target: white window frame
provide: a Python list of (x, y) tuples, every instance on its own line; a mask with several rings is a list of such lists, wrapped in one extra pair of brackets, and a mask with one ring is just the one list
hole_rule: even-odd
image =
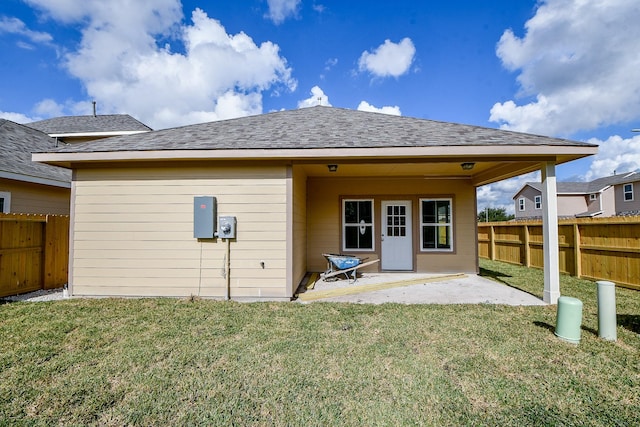
[(4, 200), (2, 213), (10, 213), (11, 211), (11, 193), (9, 192), (0, 192), (0, 198)]
[[(453, 198), (422, 198), (418, 201), (420, 205), (419, 210), (420, 225), (419, 229), (420, 239), (420, 252), (454, 252), (454, 230), (453, 223), (454, 225)], [(427, 223), (423, 222), (424, 217), (423, 214), (423, 202), (430, 202), (446, 201), (449, 205), (449, 222), (443, 223)], [(443, 226), (447, 227), (449, 232), (449, 248), (424, 248), (424, 236), (423, 227), (441, 227)]]
[(522, 197), (518, 199), (518, 203), (519, 211), (525, 211), (525, 199), (526, 198)]
[[(371, 252), (375, 251), (375, 210), (374, 212), (375, 206), (374, 199), (367, 199), (350, 198), (346, 199), (343, 199), (342, 204), (341, 220), (342, 226), (342, 250), (346, 252)], [(371, 236), (372, 240), (371, 244), (371, 248), (346, 248), (346, 230), (348, 226), (351, 227), (355, 226), (362, 227), (371, 227)], [(371, 205), (371, 223), (363, 223), (362, 220), (357, 224), (347, 224), (345, 216), (346, 210), (346, 204), (349, 202), (369, 202)]]
[(591, 193), (590, 196), (590, 201), (594, 201), (597, 200), (597, 193)]
[(543, 209), (542, 208), (542, 196), (540, 195), (536, 195), (534, 198), (534, 209), (539, 210)]
[[(626, 202), (630, 201), (634, 201), (633, 183), (625, 183), (627, 184), (623, 184), (623, 200)], [(627, 190), (627, 186), (629, 186), (629, 190)], [(629, 199), (626, 195), (630, 195)]]

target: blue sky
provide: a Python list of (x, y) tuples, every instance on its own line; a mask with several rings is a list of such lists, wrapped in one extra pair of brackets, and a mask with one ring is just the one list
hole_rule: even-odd
[[(200, 0), (2, 0), (0, 7), (0, 116), (21, 123), (63, 115), (92, 114), (92, 100), (97, 101), (99, 114), (127, 113), (156, 129), (312, 105), (320, 98), (323, 105), (508, 129), (599, 143), (599, 155), (558, 167), (559, 180), (584, 180), (640, 168), (640, 135), (629, 131), (640, 126), (640, 5), (637, 0), (517, 0), (468, 1), (264, 0), (204, 1)], [(478, 189), (479, 209), (485, 206), (513, 208), (511, 197), (525, 181), (539, 179), (531, 174)]]

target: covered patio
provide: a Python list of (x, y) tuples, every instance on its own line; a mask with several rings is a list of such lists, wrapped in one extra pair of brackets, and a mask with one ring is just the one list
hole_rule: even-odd
[(364, 273), (354, 282), (344, 279), (328, 281), (308, 276), (299, 290), (297, 301), (301, 303), (322, 302), (340, 302), (374, 304), (392, 303), (407, 304), (494, 304), (518, 306), (547, 305), (541, 299), (528, 293), (476, 274), (427, 274), (423, 273), (371, 272)]

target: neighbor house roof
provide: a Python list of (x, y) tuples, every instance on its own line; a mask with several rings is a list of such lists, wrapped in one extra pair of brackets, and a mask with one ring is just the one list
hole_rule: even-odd
[[(464, 176), (473, 176), (473, 185), (481, 185), (539, 169), (542, 162), (561, 163), (597, 153), (597, 145), (567, 140), (482, 127), (329, 107), (318, 106), (309, 108), (277, 112), (228, 120), (198, 124), (126, 136), (115, 137), (64, 147), (34, 156), (34, 160), (69, 167), (85, 162), (157, 161), (176, 160), (243, 160), (303, 162), (376, 163), (416, 164), (429, 162), (432, 166), (415, 171), (419, 174), (432, 173), (447, 166), (447, 176), (460, 176), (460, 162), (472, 162), (475, 166), (472, 172), (466, 171)], [(437, 176), (444, 176), (441, 169)]]
[(66, 116), (53, 118), (34, 122), (25, 125), (46, 133), (53, 137), (88, 136), (102, 136), (127, 135), (150, 131), (152, 129), (127, 114), (117, 114), (113, 115), (100, 115)]
[(32, 152), (51, 150), (55, 149), (56, 141), (44, 133), (26, 126), (18, 124), (8, 120), (0, 119), (0, 142), (2, 149), (0, 156), (0, 177), (10, 179), (69, 188), (71, 180), (71, 171), (64, 168), (38, 163), (32, 161)]
[[(611, 186), (640, 180), (640, 174), (633, 172), (629, 172), (625, 173), (604, 177), (588, 182), (557, 182), (557, 194), (585, 194), (598, 193)], [(527, 182), (525, 186), (529, 186), (541, 192), (542, 192), (542, 184), (538, 182)], [(516, 194), (514, 198), (521, 192), (524, 187), (524, 185)]]

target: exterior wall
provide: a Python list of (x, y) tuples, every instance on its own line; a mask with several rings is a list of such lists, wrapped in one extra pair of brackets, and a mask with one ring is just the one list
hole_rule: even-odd
[(72, 220), (71, 295), (90, 296), (161, 296), (182, 297), (195, 296), (224, 298), (226, 287), (224, 273), (227, 240), (218, 239), (197, 239), (193, 237), (193, 196), (209, 195), (217, 197), (217, 215), (233, 215), (237, 217), (237, 239), (230, 239), (230, 295), (232, 299), (247, 298), (289, 299), (292, 285), (287, 285), (287, 175), (285, 166), (237, 166), (202, 165), (198, 167), (149, 167), (75, 170)]
[[(558, 217), (567, 217), (574, 216), (581, 213), (586, 212), (588, 209), (587, 201), (589, 196), (581, 195), (573, 195), (561, 194), (557, 196), (558, 206)], [(543, 215), (541, 213), (537, 216)], [(542, 212), (541, 210), (537, 212)]]
[[(522, 218), (537, 217), (542, 217), (542, 209), (537, 210), (534, 203), (536, 195), (541, 196), (541, 192), (527, 185), (516, 195), (514, 199), (515, 205), (515, 215), (516, 219)], [(522, 212), (519, 208), (519, 199), (524, 197), (525, 201), (525, 210)]]
[(632, 214), (640, 211), (640, 181), (636, 181), (638, 182), (633, 182), (633, 201), (624, 201), (624, 184), (620, 184), (615, 186), (615, 210), (617, 215), (624, 214)]
[(297, 289), (298, 285), (304, 277), (307, 272), (307, 206), (307, 178), (303, 171), (299, 168), (293, 168), (292, 179), (293, 190), (292, 191), (292, 227), (293, 235), (291, 240), (292, 244), (292, 264), (293, 268), (291, 286), (290, 290), (293, 295)]
[(584, 196), (587, 203), (587, 212), (591, 213), (595, 213), (603, 210), (604, 206), (603, 205), (603, 193), (595, 193), (597, 197), (595, 201), (590, 199), (592, 193), (589, 193)]
[[(367, 257), (371, 260), (379, 258), (381, 245), (380, 232), (381, 202), (387, 200), (411, 200), (412, 204), (414, 259), (414, 271), (439, 273), (450, 272), (477, 273), (477, 245), (476, 191), (469, 181), (460, 179), (450, 180), (428, 180), (420, 178), (318, 178), (309, 177), (307, 188), (308, 193), (307, 208), (307, 264), (309, 271), (325, 271), (326, 263), (322, 253), (342, 253), (341, 219), (342, 198), (353, 198), (374, 199), (374, 252), (350, 253), (359, 256)], [(453, 252), (420, 252), (419, 223), (419, 198), (451, 198), (453, 215)], [(379, 271), (380, 263), (367, 267), (365, 271)]]
[[(544, 206), (540, 209), (535, 209), (535, 196), (542, 196), (541, 192), (529, 186), (525, 186), (514, 198), (515, 208), (515, 215), (516, 219), (529, 218), (542, 218)], [(557, 201), (558, 217), (565, 217), (573, 216), (588, 211), (588, 196), (568, 194), (558, 194)], [(518, 200), (523, 197), (525, 198), (525, 211), (519, 211), (519, 204)]]
[(0, 192), (6, 192), (11, 193), (11, 213), (48, 214), (53, 214), (68, 215), (70, 211), (70, 189), (5, 179), (0, 179)]
[(608, 187), (598, 196), (601, 201), (601, 205), (603, 213), (602, 214), (603, 217), (615, 216), (616, 212), (615, 187)]

